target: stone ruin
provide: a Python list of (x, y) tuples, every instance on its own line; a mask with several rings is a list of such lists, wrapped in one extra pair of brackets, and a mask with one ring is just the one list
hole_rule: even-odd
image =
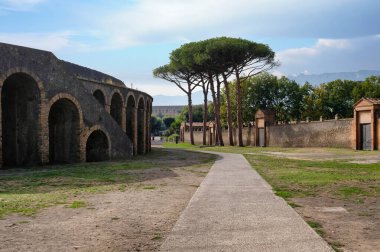
[(123, 82), (113, 77), (97, 71), (58, 59), (53, 53), (35, 49), (0, 43), (0, 63), (1, 113), (0, 122), (1, 141), (0, 162), (1, 166), (22, 166), (26, 165), (89, 162), (126, 158), (134, 155), (145, 154), (151, 150), (150, 133), (150, 121), (153, 98), (146, 93), (126, 87)]

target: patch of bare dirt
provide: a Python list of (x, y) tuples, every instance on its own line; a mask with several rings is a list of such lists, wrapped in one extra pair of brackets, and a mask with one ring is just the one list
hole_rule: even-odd
[(361, 203), (323, 197), (318, 198), (312, 197), (307, 198), (302, 198), (292, 199), (292, 201), (302, 206), (294, 209), (306, 220), (311, 220), (319, 222), (323, 227), (325, 233), (323, 236), (328, 242), (342, 251), (362, 251), (371, 252), (380, 251), (380, 199), (376, 198), (367, 198)]
[[(375, 197), (344, 199), (340, 199), (332, 198), (323, 192), (317, 197), (291, 198), (293, 202), (301, 206), (294, 209), (307, 221), (315, 221), (322, 224), (324, 234), (321, 236), (339, 251), (357, 251), (376, 252), (380, 251), (380, 199)], [(353, 154), (328, 152), (321, 149), (305, 149), (296, 153), (278, 152), (265, 152), (266, 154), (284, 158), (304, 160), (317, 160), (321, 161), (328, 160), (340, 160), (352, 163), (365, 164), (380, 163), (380, 156), (378, 152), (368, 153), (361, 153)], [(373, 187), (379, 187), (375, 182), (367, 182), (368, 188)], [(355, 181), (347, 181), (347, 187), (356, 186)], [(329, 190), (335, 191), (333, 184)], [(325, 167), (322, 171), (328, 171)], [(316, 171), (315, 167), (311, 170)]]
[(144, 251), (156, 251), (171, 230), (179, 216), (198, 187), (209, 169), (207, 165), (201, 165), (197, 167), (188, 167), (132, 171), (138, 178), (138, 182), (131, 184), (126, 184), (125, 191), (120, 191), (84, 197), (76, 200), (84, 200), (88, 205), (84, 208), (73, 209), (62, 205), (46, 209), (31, 217), (15, 215), (9, 216), (0, 221), (0, 251)]

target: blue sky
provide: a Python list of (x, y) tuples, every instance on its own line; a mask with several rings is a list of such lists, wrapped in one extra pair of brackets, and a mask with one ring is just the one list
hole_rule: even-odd
[(113, 75), (122, 80), (129, 86), (133, 83), (133, 87), (153, 94), (181, 94), (181, 91), (170, 84), (152, 77), (152, 69), (167, 63), (170, 52), (184, 43), (219, 36), (227, 36), (240, 37), (267, 44), (275, 51), (281, 66), (274, 70), (275, 74), (280, 75), (367, 70), (380, 70), (380, 1), (372, 0), (236, 0), (84, 0), (0, 0), (0, 41), (52, 51), (61, 59), (92, 68)]

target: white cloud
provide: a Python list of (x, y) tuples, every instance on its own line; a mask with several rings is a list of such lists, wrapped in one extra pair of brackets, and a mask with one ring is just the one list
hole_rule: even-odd
[(319, 53), (316, 47), (312, 47), (308, 48), (306, 47), (302, 47), (304, 48), (294, 48), (288, 49), (284, 51), (277, 53), (277, 56), (281, 63), (288, 60), (292, 60), (294, 56), (295, 57), (305, 57), (317, 55)]
[(30, 47), (40, 49), (42, 50), (55, 51), (61, 50), (70, 46), (71, 46), (70, 37), (74, 35), (71, 31), (64, 31), (66, 32), (48, 33), (0, 33), (0, 41), (4, 43), (15, 44), (17, 45)]
[(48, 1), (46, 0), (0, 0), (0, 8), (7, 10), (16, 11), (26, 11), (30, 10), (35, 6), (43, 2)]
[(351, 39), (318, 39), (314, 45), (310, 47), (297, 48), (293, 48), (278, 52), (276, 55), (281, 64), (279, 70), (289, 75), (302, 73), (306, 69), (310, 70), (314, 73), (367, 70), (378, 70), (380, 65), (380, 45), (376, 34), (371, 36)]
[[(138, 44), (170, 42), (184, 42), (197, 40), (215, 36), (225, 36), (290, 37), (296, 36), (313, 37), (352, 37), (373, 34), (373, 29), (379, 30), (374, 24), (375, 20), (368, 24), (367, 19), (371, 19), (377, 4), (367, 0), (363, 0), (360, 4), (352, 0), (336, 0), (332, 2), (328, 0), (311, 1), (293, 0), (280, 1), (276, 0), (193, 0), (189, 1), (177, 0), (138, 0), (129, 5), (121, 6), (117, 9), (103, 11), (105, 16), (99, 20), (99, 30), (103, 31), (109, 46), (118, 48)], [(320, 43), (324, 46), (336, 46), (345, 47), (344, 41), (334, 41), (321, 39)], [(346, 16), (347, 11), (342, 13), (342, 7), (345, 10), (361, 8), (366, 5), (367, 9), (362, 11), (360, 20), (356, 12)], [(354, 29), (351, 25), (358, 25), (364, 29)], [(339, 44), (330, 45), (334, 42)]]
[[(198, 0), (189, 1), (163, 0), (142, 0), (135, 5), (120, 11), (110, 13), (108, 17), (104, 18), (103, 29), (107, 27), (108, 38), (111, 45), (117, 47), (121, 47), (143, 43), (171, 41), (177, 41), (186, 42), (195, 38), (191, 35), (209, 36), (211, 29), (214, 31), (228, 24), (228, 22), (238, 17), (235, 8), (239, 8), (239, 13), (245, 13), (243, 6), (250, 4), (250, 0), (241, 0), (236, 3), (228, 0), (212, 0), (208, 1)], [(257, 1), (262, 2), (263, 0)]]
[(281, 63), (294, 62), (302, 58), (311, 58), (319, 55), (327, 51), (332, 50), (343, 50), (348, 49), (351, 45), (352, 41), (347, 39), (318, 39), (314, 46), (310, 47), (292, 48), (282, 51), (277, 53), (277, 57)]
[(329, 48), (344, 49), (350, 46), (350, 41), (347, 39), (319, 39), (316, 45), (317, 48)]
[(296, 62), (301, 59), (302, 60), (320, 55), (327, 51), (332, 50), (344, 50), (348, 49), (351, 45), (352, 41), (345, 39), (318, 39), (314, 46), (311, 47), (293, 48), (278, 52), (277, 57), (283, 65), (284, 64), (294, 62)]

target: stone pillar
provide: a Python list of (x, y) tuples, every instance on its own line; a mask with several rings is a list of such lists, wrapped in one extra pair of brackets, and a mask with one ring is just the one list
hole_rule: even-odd
[(126, 132), (126, 108), (124, 105), (122, 108), (122, 120), (121, 127), (125, 134)]
[(145, 122), (145, 149), (144, 147), (145, 153), (149, 152), (149, 141), (150, 135), (149, 124), (150, 126), (149, 119), (149, 109), (148, 104), (147, 102), (146, 106), (144, 118)]
[(50, 163), (49, 162), (49, 124), (48, 120), (50, 108), (47, 107), (47, 101), (44, 93), (41, 93), (40, 117), (40, 155), (41, 163), (44, 164)]
[(143, 154), (147, 153), (146, 152), (146, 139), (147, 133), (146, 135), (147, 128), (146, 115), (147, 111), (145, 107), (143, 110), (143, 136), (142, 135), (143, 141), (143, 145), (142, 150), (143, 148)]
[(133, 142), (133, 155), (137, 155), (138, 137), (138, 133), (137, 129), (138, 123), (138, 109), (136, 105), (133, 109), (134, 111), (133, 113), (134, 117), (132, 125), (133, 125), (133, 135), (134, 133)]
[(150, 122), (151, 118), (151, 108), (149, 105), (147, 112), (147, 138), (146, 136), (147, 140), (147, 147), (146, 145), (147, 152), (151, 152), (151, 126)]
[(359, 145), (358, 140), (359, 142), (358, 138), (359, 134), (358, 133), (358, 117), (358, 113), (354, 108), (354, 117), (352, 123), (353, 123), (352, 128), (352, 148), (355, 150), (357, 150)]
[(105, 104), (105, 109), (110, 115), (110, 108), (111, 108), (110, 104)]

